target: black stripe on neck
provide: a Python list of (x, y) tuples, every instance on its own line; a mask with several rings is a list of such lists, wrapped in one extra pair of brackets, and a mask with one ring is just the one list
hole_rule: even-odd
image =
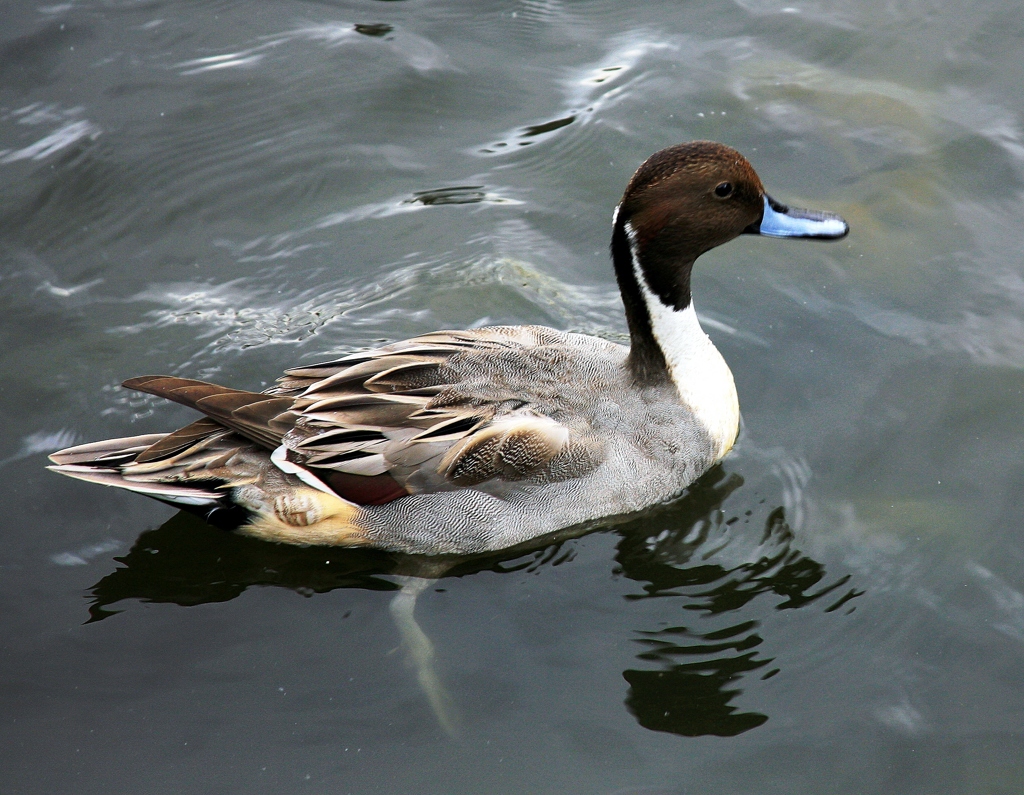
[(627, 365), (636, 383), (643, 386), (653, 386), (671, 381), (665, 357), (653, 334), (650, 314), (634, 271), (633, 259), (629, 238), (625, 229), (626, 219), (620, 209), (616, 218), (610, 247), (614, 267), (624, 306), (631, 344)]
[(691, 253), (678, 245), (674, 245), (663, 235), (644, 244), (643, 250), (638, 252), (644, 279), (649, 288), (663, 305), (677, 311), (685, 310), (691, 303), (692, 299), (690, 287), (691, 276), (694, 259)]

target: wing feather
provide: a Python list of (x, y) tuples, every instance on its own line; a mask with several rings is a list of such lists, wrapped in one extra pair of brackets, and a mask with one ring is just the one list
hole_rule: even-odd
[(438, 465), (447, 478), (461, 485), (471, 485), (496, 477), (512, 480), (524, 479), (539, 471), (565, 448), (570, 438), (569, 430), (551, 418), (528, 413), (499, 419), (474, 433), (467, 435), (460, 444), (453, 446)]
[(125, 387), (163, 397), (198, 410), (222, 425), (260, 444), (272, 448), (279, 444), (282, 434), (270, 425), (268, 417), (276, 416), (291, 407), (293, 400), (264, 393), (256, 393), (233, 389), (201, 381), (167, 376), (146, 376), (127, 380), (123, 383)]
[(148, 376), (127, 381), (124, 386), (164, 397), (200, 410), (208, 416), (174, 433), (140, 440), (138, 455), (123, 476), (148, 480), (162, 473), (182, 481), (229, 469), (237, 451), (222, 440), (233, 432), (265, 448), (281, 451), (288, 465), (309, 468), (312, 475), (350, 494), (366, 493), (374, 501), (397, 498), (412, 491), (427, 491), (479, 484), (492, 479), (520, 480), (536, 476), (573, 446), (573, 432), (554, 417), (551, 402), (538, 403), (529, 396), (544, 393), (531, 382), (539, 377), (550, 394), (556, 394), (563, 375), (557, 350), (543, 350), (543, 346), (559, 340), (558, 333), (538, 328), (493, 328), (462, 332), (438, 332), (326, 362), (288, 369), (275, 386), (262, 393), (231, 389), (200, 381), (166, 376)]

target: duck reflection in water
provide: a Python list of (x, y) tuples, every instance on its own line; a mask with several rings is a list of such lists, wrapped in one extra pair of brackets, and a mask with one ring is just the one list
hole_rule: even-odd
[[(688, 736), (732, 736), (764, 724), (767, 714), (738, 711), (731, 703), (741, 692), (741, 678), (760, 672), (762, 680), (777, 674), (772, 658), (759, 656), (761, 607), (750, 609), (760, 597), (777, 599), (774, 609), (793, 609), (819, 603), (826, 611), (837, 611), (861, 593), (848, 586), (849, 574), (829, 580), (824, 566), (797, 550), (782, 507), (768, 511), (756, 551), (726, 563), (721, 550), (738, 536), (749, 537), (753, 509), (731, 516), (722, 507), (744, 480), (718, 465), (691, 487), (684, 498), (623, 523), (578, 529), (572, 535), (610, 528), (621, 537), (615, 552), (616, 572), (640, 585), (640, 592), (626, 595), (628, 601), (673, 598), (702, 626), (664, 626), (634, 630), (640, 666), (622, 672), (629, 687), (625, 705), (644, 728)], [(91, 587), (90, 621), (103, 620), (120, 612), (110, 607), (126, 599), (188, 606), (231, 600), (253, 586), (280, 586), (308, 596), (346, 588), (395, 591), (391, 610), (416, 669), (420, 683), (442, 727), (454, 736), (457, 730), (453, 701), (434, 672), (430, 642), (411, 618), (416, 596), (439, 578), (461, 576), (483, 571), (509, 573), (555, 566), (573, 557), (573, 539), (565, 533), (540, 547), (466, 559), (422, 558), (371, 550), (292, 546), (269, 543), (224, 532), (182, 511), (159, 528), (142, 533), (127, 555), (115, 559), (121, 566)]]
[(622, 674), (631, 687), (625, 704), (644, 728), (689, 736), (733, 736), (766, 723), (768, 716), (757, 712), (739, 712), (729, 703), (743, 691), (737, 686), (742, 677), (760, 670), (762, 680), (778, 674), (771, 657), (759, 657), (758, 648), (764, 641), (758, 631), (761, 622), (751, 617), (764, 612), (744, 609), (758, 597), (776, 598), (775, 610), (799, 608), (823, 600), (825, 612), (837, 611), (863, 592), (848, 587), (849, 573), (828, 582), (824, 566), (794, 548), (794, 537), (781, 506), (768, 512), (757, 551), (730, 565), (722, 561), (724, 548), (738, 537), (731, 527), (749, 525), (752, 509), (728, 518), (722, 507), (727, 497), (744, 483), (741, 477), (716, 468), (692, 487), (687, 499), (675, 503), (661, 516), (622, 527), (616, 557), (623, 575), (642, 584), (643, 593), (626, 597), (635, 600), (672, 597), (680, 599), (695, 625), (637, 631), (636, 642), (645, 649), (637, 658), (661, 667), (626, 670)]

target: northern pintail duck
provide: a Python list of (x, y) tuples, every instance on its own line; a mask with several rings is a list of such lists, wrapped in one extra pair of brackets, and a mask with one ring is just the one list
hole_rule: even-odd
[(506, 548), (589, 520), (636, 511), (678, 494), (731, 450), (739, 429), (739, 408), (733, 377), (725, 361), (701, 327), (691, 299), (690, 273), (696, 257), (744, 233), (775, 237), (840, 239), (849, 227), (838, 215), (789, 208), (769, 198), (749, 161), (726, 145), (698, 140), (654, 153), (633, 175), (614, 213), (611, 252), (630, 334), (629, 348), (595, 337), (537, 326), (503, 326), (432, 333), (322, 363), (289, 368), (273, 387), (260, 394), (167, 375), (126, 380), (123, 386), (195, 407), (206, 416), (177, 431), (84, 444), (52, 454), (53, 470), (79, 479), (124, 488), (216, 519), (234, 513), (243, 515), (240, 533), (286, 543), (377, 547), (406, 553), (469, 554)]

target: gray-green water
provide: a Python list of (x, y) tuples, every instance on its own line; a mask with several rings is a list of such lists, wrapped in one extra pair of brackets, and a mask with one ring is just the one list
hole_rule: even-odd
[[(1024, 792), (1024, 397), (1024, 16), (1006, 0), (969, 4), (756, 0), (681, 2), (77, 2), (58, 5), (7, 2), (0, 10), (0, 417), (0, 594), (0, 791), (7, 793), (930, 793)], [(225, 535), (157, 503), (46, 473), (44, 452), (80, 441), (169, 429), (190, 419), (189, 411), (117, 389), (123, 378), (155, 371), (262, 389), (287, 365), (435, 329), (501, 322), (541, 323), (621, 338), (625, 329), (607, 253), (611, 211), (633, 169), (653, 150), (693, 137), (722, 140), (747, 154), (777, 199), (843, 213), (854, 231), (834, 246), (741, 238), (698, 262), (695, 303), (735, 373), (746, 425), (737, 451), (678, 502), (535, 553), (466, 564), (421, 594), (416, 608), (456, 730), (446, 734), (408, 663), (388, 607), (409, 564), (381, 555), (278, 547)]]

